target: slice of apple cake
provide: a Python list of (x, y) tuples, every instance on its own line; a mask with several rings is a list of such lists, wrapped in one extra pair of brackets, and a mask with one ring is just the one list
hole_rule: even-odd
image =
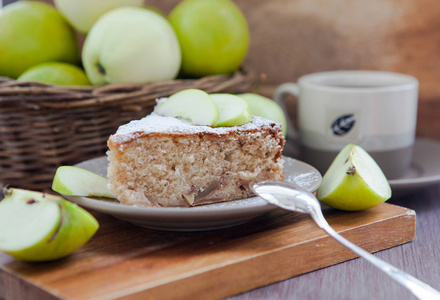
[(108, 140), (108, 152), (109, 166), (108, 170), (109, 188), (123, 204), (140, 206), (183, 207), (245, 198), (253, 195), (249, 185), (252, 181), (273, 180), (282, 180), (283, 176), (281, 155), (285, 142), (282, 134), (281, 125), (260, 117), (253, 116), (252, 121), (244, 125), (231, 127), (219, 127), (199, 126), (178, 118), (161, 116), (153, 113), (141, 120), (133, 121), (120, 127)]

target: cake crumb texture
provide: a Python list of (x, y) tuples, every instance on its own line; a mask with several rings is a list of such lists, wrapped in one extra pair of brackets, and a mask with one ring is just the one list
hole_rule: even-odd
[(253, 195), (249, 185), (251, 182), (265, 180), (283, 180), (281, 152), (285, 144), (280, 125), (264, 119), (254, 117), (253, 124), (217, 130), (211, 128), (203, 130), (202, 126), (192, 126), (191, 130), (167, 130), (163, 128), (159, 130), (141, 130), (138, 125), (134, 130), (122, 127), (115, 135), (111, 136), (108, 142), (109, 149), (108, 154), (109, 163), (108, 174), (110, 190), (117, 195), (122, 204), (141, 206), (182, 207), (246, 198)]

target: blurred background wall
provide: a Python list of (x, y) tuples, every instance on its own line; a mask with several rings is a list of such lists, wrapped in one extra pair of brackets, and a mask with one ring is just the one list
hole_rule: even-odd
[[(420, 82), (420, 102), (418, 114), (418, 136), (440, 138), (440, 1), (436, 0), (314, 0), (235, 0), (236, 4), (242, 9), (248, 21), (251, 33), (251, 45), (245, 64), (248, 69), (258, 74), (265, 74), (266, 78), (260, 92), (271, 97), (276, 86), (287, 81), (294, 81), (300, 76), (309, 73), (330, 70), (357, 69), (394, 71), (409, 74), (418, 78)], [(149, 4), (160, 8), (167, 14), (179, 1), (145, 0)]]
[[(295, 81), (299, 76), (313, 72), (331, 70), (354, 69), (383, 70), (411, 74), (420, 80), (420, 102), (418, 116), (418, 136), (440, 138), (440, 1), (436, 0), (302, 0), (234, 0), (246, 16), (251, 33), (251, 44), (244, 66), (257, 75), (264, 74), (265, 78), (259, 92), (267, 96), (271, 96), (276, 86), (287, 81)], [(146, 5), (153, 6), (168, 14), (180, 0), (145, 0)], [(12, 0), (3, 0), (5, 5)]]

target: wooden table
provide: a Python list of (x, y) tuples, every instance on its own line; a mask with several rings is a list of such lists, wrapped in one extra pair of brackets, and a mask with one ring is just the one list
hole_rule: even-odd
[[(287, 280), (269, 285), (238, 295), (233, 296), (227, 299), (353, 299), (396, 299), (400, 300), (409, 299), (415, 299), (412, 294), (389, 278), (383, 273), (364, 260), (359, 258), (291, 278)], [(377, 252), (375, 255), (440, 290), (440, 184), (420, 190), (414, 191), (391, 199), (387, 202), (415, 210), (417, 214), (417, 231), (415, 239), (411, 242), (390, 249)], [(1, 295), (5, 293), (0, 290), (0, 300)]]
[[(306, 274), (229, 298), (234, 300), (261, 299), (319, 299), (334, 300), (347, 299), (354, 300), (359, 299), (394, 300), (417, 299), (411, 293), (363, 259), (358, 258)], [(387, 202), (414, 209), (417, 214), (417, 231), (415, 239), (409, 243), (375, 253), (375, 255), (427, 283), (440, 291), (440, 184), (391, 199)]]
[[(374, 299), (395, 300), (417, 299), (413, 294), (390, 278), (384, 273), (363, 259), (357, 258), (348, 261), (273, 284), (228, 298), (232, 300), (277, 299), (300, 299), (304, 300), (311, 299), (341, 300), (346, 299), (355, 300)], [(405, 271), (435, 288), (440, 290), (440, 184), (394, 196), (386, 202), (413, 209), (417, 213), (416, 225), (416, 235), (413, 241), (396, 247), (378, 252), (374, 255)], [(286, 150), (292, 157), (294, 150), (286, 143)]]

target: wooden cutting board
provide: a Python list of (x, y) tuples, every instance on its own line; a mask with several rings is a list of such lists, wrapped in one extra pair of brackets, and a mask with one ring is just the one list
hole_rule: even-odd
[[(277, 209), (239, 226), (215, 231), (197, 232), (173, 232), (157, 231), (138, 227), (106, 215), (94, 213), (100, 223), (100, 228), (95, 236), (82, 248), (67, 258), (47, 263), (26, 263), (16, 261), (6, 254), (0, 253), (0, 298), (13, 299), (194, 299), (214, 299), (232, 295), (351, 259), (357, 256), (322, 232), (307, 215)], [(326, 218), (336, 231), (368, 251), (373, 252), (411, 241), (415, 236), (415, 211), (390, 204), (382, 204), (369, 210), (350, 213), (333, 210), (325, 211)]]

